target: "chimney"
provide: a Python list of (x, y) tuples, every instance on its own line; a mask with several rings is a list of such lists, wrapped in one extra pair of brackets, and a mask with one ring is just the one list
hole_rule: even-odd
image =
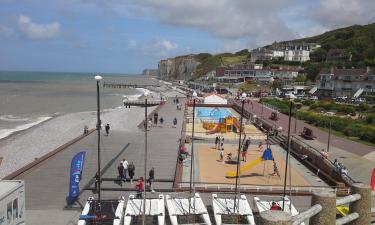
[(366, 69), (366, 73), (370, 73), (370, 69), (371, 70), (369, 65), (368, 67), (367, 65)]

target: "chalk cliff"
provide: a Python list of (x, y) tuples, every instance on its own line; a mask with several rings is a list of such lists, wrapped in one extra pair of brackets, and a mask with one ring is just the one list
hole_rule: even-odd
[(189, 55), (185, 56), (180, 56), (163, 60), (160, 61), (158, 67), (158, 76), (160, 79), (169, 80), (187, 80), (191, 79), (192, 75), (196, 68), (199, 63), (199, 62), (195, 60), (194, 55)]

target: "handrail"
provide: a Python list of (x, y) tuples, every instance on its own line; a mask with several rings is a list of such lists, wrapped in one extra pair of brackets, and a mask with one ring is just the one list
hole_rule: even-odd
[(336, 206), (342, 205), (356, 201), (360, 199), (361, 199), (361, 195), (359, 194), (355, 194), (347, 196), (346, 196), (336, 200)]
[[(300, 142), (298, 143), (300, 143), (307, 146), (309, 148), (315, 151), (316, 153), (321, 154), (320, 151), (315, 148), (302, 140), (299, 138), (295, 136), (292, 136), (292, 140), (294, 139), (298, 141)], [(330, 164), (331, 166), (335, 167), (335, 165), (330, 159), (326, 158), (325, 160), (327, 160)], [(356, 181), (348, 175), (345, 176), (350, 180), (350, 182), (354, 183)]]
[(354, 220), (359, 218), (359, 214), (357, 212), (353, 212), (355, 213), (352, 213), (344, 217), (340, 218), (336, 220), (336, 225), (342, 225), (350, 222)]
[(320, 204), (316, 204), (309, 209), (301, 213), (300, 213), (292, 218), (293, 222), (292, 225), (298, 225), (305, 221), (306, 220), (317, 214), (322, 211), (322, 206)]

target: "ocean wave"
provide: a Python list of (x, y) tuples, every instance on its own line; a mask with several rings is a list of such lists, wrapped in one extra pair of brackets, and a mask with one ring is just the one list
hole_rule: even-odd
[(47, 120), (53, 117), (39, 117), (36, 121), (29, 123), (17, 126), (15, 128), (9, 129), (0, 129), (0, 139), (2, 139), (16, 132), (28, 129)]
[(9, 114), (11, 115), (4, 115), (0, 116), (0, 120), (6, 121), (15, 122), (30, 121), (30, 118), (25, 118), (17, 117), (13, 115)]

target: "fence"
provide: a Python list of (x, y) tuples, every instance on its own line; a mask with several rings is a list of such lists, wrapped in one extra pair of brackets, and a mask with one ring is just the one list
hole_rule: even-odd
[[(313, 192), (312, 201), (312, 207), (309, 209), (293, 217), (287, 213), (279, 211), (268, 211), (260, 213), (261, 224), (268, 225), (284, 224), (287, 225), (297, 225), (309, 220), (309, 224), (320, 225), (329, 225), (333, 224), (340, 225), (346, 224), (355, 225), (371, 225), (371, 215), (375, 210), (375, 208), (371, 208), (371, 198), (375, 196), (375, 191), (371, 192), (370, 186), (360, 183), (354, 183), (351, 189), (352, 195), (336, 199), (336, 195), (334, 192), (327, 190), (317, 191)], [(350, 212), (346, 216), (336, 219), (336, 206), (349, 204)]]

